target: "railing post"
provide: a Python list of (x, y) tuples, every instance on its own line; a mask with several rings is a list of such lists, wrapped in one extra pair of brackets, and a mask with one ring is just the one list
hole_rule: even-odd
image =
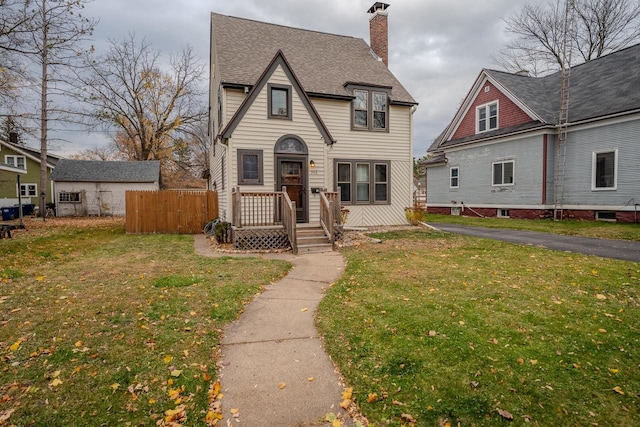
[(233, 206), (234, 212), (233, 214), (235, 219), (234, 224), (237, 228), (241, 228), (242, 226), (242, 219), (241, 221), (242, 215), (241, 217), (242, 196), (240, 192), (240, 186), (236, 187), (236, 192), (235, 205)]

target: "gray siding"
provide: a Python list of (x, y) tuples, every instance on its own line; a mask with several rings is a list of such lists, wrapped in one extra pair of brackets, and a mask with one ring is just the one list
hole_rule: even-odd
[[(621, 207), (640, 202), (640, 120), (615, 123), (575, 131), (568, 133), (567, 152), (563, 204), (565, 205), (590, 207), (603, 206), (610, 208)], [(617, 190), (592, 190), (592, 172), (593, 152), (618, 150)]]
[[(448, 163), (443, 166), (427, 168), (427, 204), (434, 206), (446, 206), (463, 203), (470, 206), (491, 206), (510, 207), (536, 205), (541, 205), (543, 188), (543, 135), (537, 135), (501, 142), (447, 152)], [(515, 164), (514, 185), (492, 186), (492, 164), (496, 162), (513, 160)], [(459, 167), (459, 188), (450, 188), (449, 176), (451, 167)]]

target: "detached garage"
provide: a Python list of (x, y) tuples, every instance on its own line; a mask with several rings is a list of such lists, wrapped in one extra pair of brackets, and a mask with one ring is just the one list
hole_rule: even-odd
[(130, 190), (145, 191), (158, 191), (160, 186), (160, 161), (96, 161), (60, 159), (51, 175), (54, 188), (56, 204), (56, 216), (124, 216), (126, 211), (125, 206), (125, 193)]

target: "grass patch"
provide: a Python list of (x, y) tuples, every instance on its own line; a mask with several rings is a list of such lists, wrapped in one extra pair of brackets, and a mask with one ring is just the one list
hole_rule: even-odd
[(578, 221), (572, 220), (554, 221), (550, 219), (527, 220), (500, 218), (478, 218), (461, 216), (425, 214), (425, 222), (457, 224), (490, 228), (499, 228), (543, 232), (566, 235), (636, 241), (640, 241), (640, 224), (626, 223), (617, 223), (601, 221)]
[(204, 277), (200, 276), (190, 275), (174, 275), (176, 274), (155, 279), (152, 286), (163, 288), (167, 288), (186, 287), (205, 281)]
[(417, 420), (416, 426), (468, 425), (491, 426), (507, 423), (498, 410), (512, 413), (515, 425), (640, 425), (640, 264), (554, 251), (482, 239), (421, 230), (377, 234), (384, 243), (344, 249), (348, 265), (342, 278), (333, 285), (320, 305), (316, 322), (326, 339), (326, 347), (343, 373), (365, 415), (376, 425), (407, 426), (406, 413)]
[(87, 425), (156, 425), (166, 411), (183, 403), (187, 416), (186, 425), (204, 425), (208, 404), (207, 389), (216, 376), (215, 366), (221, 331), (264, 286), (286, 274), (290, 265), (284, 261), (247, 258), (207, 259), (194, 254), (192, 237), (175, 235), (126, 235), (122, 222), (76, 225), (48, 220), (39, 230), (26, 232), (14, 239), (0, 241), (3, 253), (0, 263), (0, 414), (10, 414), (8, 423), (18, 425), (82, 426)]

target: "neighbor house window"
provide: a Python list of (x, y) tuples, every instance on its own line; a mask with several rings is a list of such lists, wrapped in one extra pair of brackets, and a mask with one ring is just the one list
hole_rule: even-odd
[(596, 152), (593, 153), (592, 176), (592, 190), (616, 190), (617, 186), (617, 173), (618, 153), (616, 149), (612, 151)]
[(60, 203), (77, 203), (81, 202), (81, 197), (79, 192), (60, 192), (58, 198)]
[(291, 86), (268, 84), (268, 106), (269, 118), (274, 118), (291, 119)]
[(340, 201), (347, 204), (386, 204), (390, 203), (390, 162), (386, 161), (356, 160), (338, 160), (336, 163), (335, 185), (340, 188)]
[(493, 186), (502, 185), (514, 185), (514, 160), (498, 162), (492, 163), (493, 175)]
[(459, 186), (459, 167), (454, 167), (450, 168), (450, 188), (458, 188)]
[(498, 209), (497, 212), (497, 217), (500, 218), (508, 218), (510, 217), (510, 213), (509, 209)]
[(263, 184), (263, 155), (262, 150), (244, 150), (238, 149), (238, 185), (259, 185)]
[(366, 90), (361, 88), (353, 90), (354, 98), (352, 104), (352, 125), (353, 129), (371, 130), (378, 131), (387, 131), (389, 122), (388, 111), (388, 93), (381, 91)]
[(10, 155), (6, 155), (4, 163), (5, 163), (16, 168), (23, 169), (27, 170), (26, 169), (25, 156)]
[(498, 128), (498, 102), (492, 102), (494, 103), (487, 104), (477, 107), (476, 113), (477, 121), (477, 133), (493, 130)]
[(37, 189), (37, 184), (20, 184), (20, 189), (19, 189), (21, 197), (36, 197), (38, 196)]

